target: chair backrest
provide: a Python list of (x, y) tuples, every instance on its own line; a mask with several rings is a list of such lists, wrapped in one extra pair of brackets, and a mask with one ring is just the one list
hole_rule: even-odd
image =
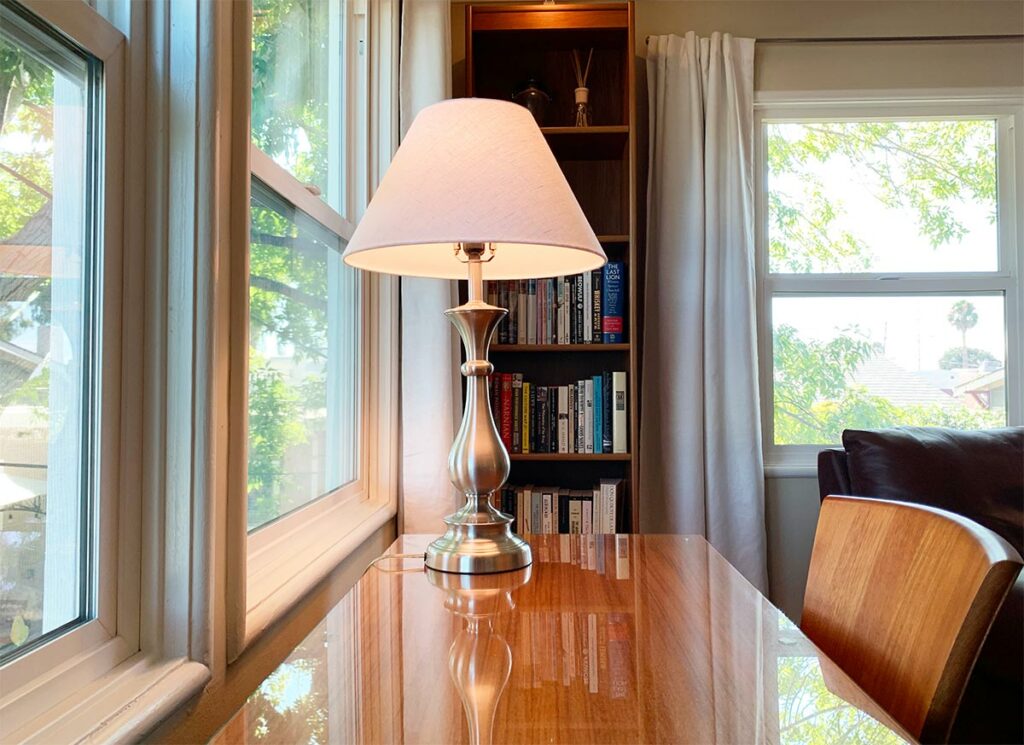
[(993, 532), (968, 519), (934, 508), (883, 500), (830, 496), (822, 503), (807, 582), (801, 628), (833, 660), (912, 735), (924, 741), (946, 741), (977, 653), (1005, 596), (1021, 568), (1021, 558), (1009, 544)]

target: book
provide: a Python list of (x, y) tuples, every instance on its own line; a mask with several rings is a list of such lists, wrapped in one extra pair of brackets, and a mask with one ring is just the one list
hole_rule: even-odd
[(593, 332), (592, 339), (593, 343), (603, 343), (602, 325), (603, 321), (603, 269), (598, 269), (591, 272), (591, 281), (592, 301), (591, 305), (592, 325)]
[(562, 453), (569, 453), (569, 422), (568, 420), (569, 390), (567, 386), (558, 386), (558, 393), (557, 425), (558, 429), (557, 452)]
[(530, 533), (539, 533), (544, 532), (544, 496), (539, 488), (535, 486), (529, 486), (529, 497), (530, 509), (529, 513)]
[(527, 344), (527, 309), (528, 301), (526, 280), (519, 280), (516, 282), (517, 294), (517, 344)]
[(576, 446), (577, 441), (576, 436), (576, 386), (573, 384), (566, 386), (567, 390), (567, 453), (577, 453)]
[(586, 453), (586, 448), (585, 424), (586, 402), (584, 381), (578, 381), (576, 385), (576, 433), (577, 453)]
[(521, 452), (525, 454), (532, 452), (531, 447), (531, 433), (530, 422), (531, 400), (531, 391), (532, 387), (531, 383), (524, 381), (522, 385), (521, 408), (522, 406), (521, 419)]
[(613, 404), (614, 409), (612, 425), (613, 435), (613, 453), (628, 453), (627, 446), (628, 437), (627, 432), (628, 425), (627, 412), (627, 385), (625, 372), (612, 372)]
[(568, 344), (568, 339), (566, 322), (567, 316), (566, 311), (566, 297), (565, 293), (566, 285), (564, 276), (560, 276), (556, 278), (557, 290), (557, 344)]
[(594, 375), (593, 380), (593, 428), (594, 432), (593, 437), (594, 453), (603, 453), (603, 394), (602, 389), (603, 379), (603, 375)]
[(512, 376), (512, 409), (511, 413), (512, 419), (512, 452), (517, 453), (522, 453), (522, 397), (523, 375), (515, 372)]
[(499, 410), (499, 430), (502, 441), (509, 452), (512, 452), (512, 374), (508, 373), (500, 373), (500, 385), (501, 385)]
[(601, 323), (603, 343), (620, 343), (625, 340), (623, 319), (625, 302), (624, 273), (624, 266), (621, 261), (607, 262), (603, 269), (602, 283), (604, 291)]
[(581, 275), (576, 275), (573, 277), (574, 283), (574, 322), (575, 326), (573, 343), (583, 343), (584, 337), (584, 289)]
[(585, 453), (594, 453), (594, 388), (592, 379), (583, 380), (584, 392), (584, 441), (585, 445), (584, 450)]
[(536, 318), (537, 310), (537, 279), (530, 279), (526, 281), (527, 309), (526, 319), (527, 333), (526, 344), (537, 344), (537, 322)]
[(601, 494), (601, 507), (602, 511), (601, 524), (602, 532), (610, 534), (618, 533), (618, 516), (621, 492), (623, 483), (623, 479), (601, 479), (599, 486)]
[(582, 341), (585, 343), (592, 343), (594, 331), (592, 309), (593, 302), (592, 285), (592, 272), (587, 272), (582, 275), (583, 291), (583, 337)]
[(602, 453), (612, 453), (613, 449), (612, 434), (612, 422), (613, 416), (612, 395), (612, 380), (611, 373), (606, 371), (602, 375)]
[(550, 414), (548, 399), (549, 388), (546, 386), (536, 386), (536, 404), (534, 417), (537, 431), (536, 442), (538, 452), (545, 453), (550, 452), (550, 429), (548, 421)]
[(582, 502), (580, 496), (580, 492), (576, 490), (571, 490), (568, 499), (569, 507), (569, 534), (580, 534), (582, 531)]
[(566, 488), (560, 488), (558, 491), (558, 503), (559, 517), (557, 525), (559, 534), (566, 534), (570, 533), (570, 508), (569, 504), (570, 494), (570, 490)]
[(544, 488), (541, 493), (542, 503), (542, 528), (540, 532), (547, 534), (552, 533), (552, 495), (550, 489)]

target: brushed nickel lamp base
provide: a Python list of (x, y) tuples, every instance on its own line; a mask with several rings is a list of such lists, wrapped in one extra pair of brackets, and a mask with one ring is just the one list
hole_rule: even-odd
[(509, 456), (496, 428), (490, 406), (487, 378), (495, 369), (488, 359), (489, 345), (495, 328), (507, 314), (507, 310), (487, 304), (483, 299), (482, 265), (494, 255), (485, 258), (488, 249), (484, 244), (462, 243), (457, 250), (468, 265), (469, 279), (468, 302), (458, 307), (447, 310), (445, 314), (458, 331), (464, 345), (466, 360), (460, 370), (466, 378), (466, 401), (461, 425), (449, 454), (448, 467), (451, 481), (466, 498), (465, 506), (444, 519), (447, 529), (445, 534), (430, 544), (426, 552), (426, 567), (440, 571), (464, 574), (486, 574), (517, 570), (532, 564), (530, 545), (510, 531), (513, 518), (497, 510), (491, 501), (504, 484), (510, 472)]

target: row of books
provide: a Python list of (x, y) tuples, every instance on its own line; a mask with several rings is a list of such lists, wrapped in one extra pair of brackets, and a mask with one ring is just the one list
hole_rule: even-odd
[(490, 395), (495, 424), (508, 451), (514, 453), (628, 453), (627, 381), (626, 372), (606, 372), (564, 386), (544, 386), (525, 381), (522, 373), (497, 373), (491, 376)]
[(487, 287), (487, 300), (492, 305), (508, 309), (509, 315), (497, 330), (497, 344), (608, 344), (625, 342), (623, 319), (625, 304), (624, 263), (613, 261), (606, 264), (603, 268), (579, 275), (546, 279), (491, 281)]
[(577, 534), (590, 535), (618, 533), (624, 519), (624, 481), (620, 478), (603, 479), (590, 489), (574, 489), (528, 485), (524, 486), (507, 486), (502, 489), (499, 509), (514, 518), (512, 530), (522, 534)]
[(615, 699), (631, 699), (636, 697), (635, 666), (633, 642), (635, 638), (635, 621), (631, 614), (624, 612), (595, 612), (581, 613), (550, 611), (529, 611), (520, 614), (515, 659), (523, 661), (521, 665), (513, 666), (512, 687), (529, 689), (559, 683), (564, 687), (580, 687), (589, 694), (602, 694), (603, 705), (608, 706)]
[(630, 561), (629, 534), (621, 533), (615, 535), (585, 534), (567, 534), (533, 535), (530, 541), (535, 563), (571, 564), (582, 570), (593, 571), (600, 575), (614, 575), (616, 579), (626, 580), (630, 579)]

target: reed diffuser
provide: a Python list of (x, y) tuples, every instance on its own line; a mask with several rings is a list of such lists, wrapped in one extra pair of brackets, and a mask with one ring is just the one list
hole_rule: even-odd
[(591, 113), (589, 103), (589, 89), (587, 85), (593, 54), (593, 47), (587, 54), (585, 66), (583, 62), (580, 50), (573, 49), (572, 54), (573, 65), (577, 86), (575, 90), (575, 127), (586, 127), (591, 125)]

